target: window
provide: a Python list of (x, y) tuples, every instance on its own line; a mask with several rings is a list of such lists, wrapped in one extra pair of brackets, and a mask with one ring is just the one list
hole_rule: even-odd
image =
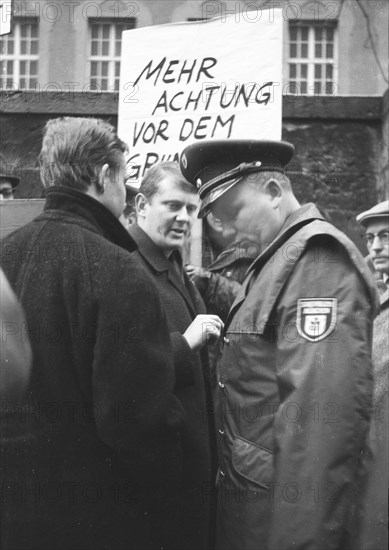
[(27, 90), (36, 88), (38, 81), (38, 61), (39, 57), (38, 53), (39, 43), (39, 22), (36, 20), (23, 20), (23, 22), (14, 20), (13, 27), (11, 34), (5, 35), (0, 38), (0, 52), (1, 56), (0, 67), (0, 89), (15, 89), (15, 88)]
[(122, 31), (135, 28), (135, 19), (127, 19), (126, 22), (118, 23), (116, 19), (116, 23), (97, 21), (90, 21), (90, 85), (92, 90), (105, 91), (119, 91), (120, 65)]
[(318, 23), (302, 22), (297, 24), (291, 23), (289, 27), (289, 93), (309, 95), (330, 95), (335, 93), (337, 82), (337, 61), (336, 57), (337, 45), (337, 31), (335, 23)]

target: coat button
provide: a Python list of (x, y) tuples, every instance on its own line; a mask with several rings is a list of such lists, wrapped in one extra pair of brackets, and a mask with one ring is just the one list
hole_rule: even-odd
[(226, 337), (224, 337), (223, 340), (226, 345), (228, 345), (230, 342), (230, 340)]
[(226, 386), (220, 381), (218, 383), (218, 384), (221, 389), (222, 389)]
[(220, 468), (219, 471), (219, 475), (221, 479), (224, 479), (225, 478), (225, 474)]
[(225, 432), (224, 431), (224, 430), (219, 429), (218, 431), (221, 436), (223, 436)]

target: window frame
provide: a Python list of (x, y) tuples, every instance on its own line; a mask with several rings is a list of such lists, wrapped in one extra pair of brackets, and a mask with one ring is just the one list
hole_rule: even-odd
[[(26, 90), (35, 90), (39, 84), (39, 61), (40, 39), (40, 26), (39, 18), (35, 17), (23, 18), (14, 17), (12, 24), (12, 32), (0, 37), (0, 41), (4, 40), (10, 42), (9, 37), (12, 37), (12, 41), (14, 49), (13, 53), (9, 55), (7, 47), (7, 53), (3, 53), (0, 49), (2, 63), (13, 62), (12, 76), (7, 72), (0, 75), (1, 90), (11, 90), (15, 89), (15, 84), (19, 89)], [(37, 42), (37, 52), (33, 54), (29, 53), (21, 53), (23, 36), (22, 35), (22, 28), (31, 25), (36, 25), (37, 31), (36, 38), (31, 36), (31, 30), (28, 37), (29, 49), (31, 49), (32, 38)], [(28, 63), (28, 72), (21, 74), (21, 67), (22, 63)], [(32, 61), (36, 63), (36, 72), (32, 75), (30, 69)], [(12, 78), (12, 88), (7, 85)], [(24, 86), (20, 83), (25, 80)], [(35, 81), (31, 85), (31, 80)], [(25, 83), (28, 82), (27, 87)]]
[[(125, 30), (135, 29), (137, 21), (133, 16), (132, 18), (88, 18), (88, 70), (89, 84), (91, 91), (102, 92), (117, 93), (119, 89), (120, 77), (120, 66), (122, 49), (122, 36), (120, 36), (120, 55), (116, 56), (117, 26), (123, 26), (121, 33)], [(107, 55), (101, 53), (92, 55), (92, 45), (93, 41), (92, 30), (94, 25), (109, 25), (109, 31), (108, 46), (109, 50)], [(101, 63), (108, 63), (107, 75), (101, 75)], [(92, 69), (93, 63), (97, 63), (99, 68), (96, 75), (92, 75)], [(116, 77), (116, 67), (119, 63), (119, 75)], [(107, 80), (107, 88), (102, 85), (102, 80)], [(102, 37), (99, 36), (98, 44), (102, 45)], [(95, 81), (92, 85), (92, 80)]]
[[(315, 21), (307, 19), (296, 22), (290, 21), (288, 27), (288, 50), (287, 73), (288, 93), (292, 95), (322, 96), (327, 97), (333, 95), (338, 91), (339, 81), (339, 52), (338, 45), (339, 41), (337, 20)], [(323, 50), (321, 57), (316, 57), (315, 46), (316, 48), (315, 30), (318, 28), (322, 30), (330, 28), (333, 29), (333, 54), (331, 58), (323, 57)], [(296, 52), (296, 57), (291, 57), (291, 28), (300, 29), (304, 27), (308, 27), (307, 50), (307, 57), (301, 57), (301, 47), (302, 41), (300, 36), (298, 40), (292, 42), (297, 44), (299, 51)], [(320, 66), (325, 69), (326, 64), (332, 66), (332, 78), (327, 80), (326, 76), (322, 74), (320, 78), (316, 77), (315, 72), (315, 67)], [(307, 65), (307, 73), (306, 78), (301, 76), (301, 65)], [(326, 87), (326, 82), (332, 82), (332, 90), (328, 93), (325, 91)], [(296, 73), (295, 77), (291, 77), (291, 65), (296, 65)], [(306, 82), (307, 89), (306, 92), (302, 92), (302, 83)], [(316, 89), (316, 82), (320, 82), (320, 94)], [(329, 42), (321, 40), (322, 46), (324, 49)], [(296, 91), (291, 90), (293, 86), (296, 86)]]

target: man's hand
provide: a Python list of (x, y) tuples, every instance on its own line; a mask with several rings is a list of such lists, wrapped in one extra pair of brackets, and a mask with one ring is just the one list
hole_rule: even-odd
[(190, 280), (194, 281), (197, 277), (200, 278), (204, 278), (209, 277), (210, 273), (210, 272), (203, 268), (189, 264), (185, 266), (185, 270)]
[(183, 335), (192, 351), (198, 351), (205, 345), (209, 343), (215, 343), (219, 338), (223, 329), (224, 324), (220, 318), (216, 315), (201, 314), (197, 316), (187, 329)]

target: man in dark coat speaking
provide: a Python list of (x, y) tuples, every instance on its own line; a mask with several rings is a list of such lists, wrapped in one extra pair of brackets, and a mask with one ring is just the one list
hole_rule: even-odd
[(33, 352), (33, 366), (25, 400), (3, 405), (1, 468), (2, 472), (1, 547), (5, 550), (91, 550), (160, 548), (160, 541), (151, 538), (159, 519), (150, 514), (149, 503), (161, 480), (174, 479), (181, 455), (177, 434), (180, 430), (181, 405), (173, 394), (174, 374), (170, 340), (165, 318), (156, 288), (133, 254), (136, 246), (118, 219), (125, 206), (125, 145), (116, 135), (112, 126), (101, 120), (66, 118), (49, 121), (46, 126), (40, 158), (42, 180), (47, 189), (44, 212), (30, 223), (9, 235), (1, 244), (1, 264), (26, 313), (26, 324), (19, 327), (21, 339), (25, 338), (27, 327)]
[(251, 266), (226, 320), (223, 352), (218, 368), (218, 388), (215, 406), (219, 455), (217, 549), (224, 550), (356, 550), (363, 478), (362, 457), (366, 444), (372, 398), (371, 338), (373, 320), (378, 304), (374, 283), (361, 255), (349, 239), (325, 220), (313, 204), (299, 205), (283, 168), (293, 156), (293, 146), (287, 142), (231, 141), (199, 142), (185, 149), (181, 157), (181, 168), (186, 178), (199, 188), (201, 201), (200, 216), (210, 210), (227, 231), (236, 231), (236, 240), (258, 244), (259, 254)]
[(168, 325), (173, 347), (176, 378), (175, 392), (182, 404), (185, 414), (185, 424), (181, 436), (183, 453), (182, 472), (182, 482), (176, 487), (170, 486), (170, 499), (161, 504), (166, 507), (166, 547), (179, 550), (201, 550), (206, 548), (209, 536), (211, 495), (214, 482), (211, 460), (212, 446), (212, 418), (209, 414), (211, 393), (206, 345), (209, 340), (218, 338), (223, 324), (218, 315), (206, 315), (202, 299), (183, 269), (180, 251), (184, 245), (196, 216), (199, 202), (195, 189), (182, 177), (178, 164), (173, 162), (165, 162), (153, 166), (146, 174), (141, 183), (140, 192), (136, 197), (137, 217), (138, 223), (128, 229), (137, 244), (139, 257), (157, 285), (167, 316)]

